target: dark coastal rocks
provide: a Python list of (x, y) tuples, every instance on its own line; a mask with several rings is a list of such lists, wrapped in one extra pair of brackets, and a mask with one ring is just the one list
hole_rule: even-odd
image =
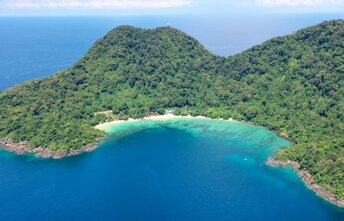
[(30, 148), (26, 142), (13, 143), (10, 139), (2, 139), (4, 140), (0, 140), (0, 148), (13, 152), (20, 155), (32, 153), (38, 158), (44, 158), (61, 159), (67, 157), (73, 156), (86, 152), (90, 152), (96, 149), (99, 145), (99, 139), (97, 143), (98, 144), (92, 145), (90, 144), (76, 150), (66, 151), (51, 151), (51, 150), (39, 147), (35, 148)]
[(0, 147), (7, 150), (15, 153), (18, 154), (32, 153), (36, 151), (36, 148), (34, 149), (28, 147), (26, 142), (13, 143), (11, 140), (12, 139), (4, 139), (0, 141)]
[(275, 166), (278, 167), (276, 166), (286, 167), (291, 166), (294, 170), (298, 171), (300, 167), (300, 166), (297, 162), (291, 161), (287, 160), (289, 161), (283, 161), (277, 160), (273, 158), (269, 158), (267, 161), (267, 164), (271, 166)]
[(273, 158), (269, 158), (266, 163), (271, 166), (278, 167), (291, 167), (296, 171), (298, 176), (303, 180), (308, 188), (314, 191), (319, 196), (325, 199), (330, 202), (335, 204), (340, 207), (344, 208), (344, 200), (340, 199), (333, 194), (331, 192), (312, 182), (312, 176), (308, 171), (302, 170), (301, 171), (299, 163), (292, 161), (281, 161)]

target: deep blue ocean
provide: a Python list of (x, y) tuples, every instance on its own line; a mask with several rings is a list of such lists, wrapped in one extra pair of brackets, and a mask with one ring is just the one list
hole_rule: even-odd
[[(263, 128), (241, 123), (202, 119), (188, 120), (187, 119), (162, 122), (135, 122), (116, 126), (109, 131), (109, 139), (105, 140), (96, 151), (61, 160), (47, 160), (37, 159), (30, 156), (19, 156), (0, 150), (0, 221), (19, 220), (123, 220), (144, 221), (195, 220), (199, 221), (228, 220), (305, 220), (324, 221), (329, 220), (344, 221), (344, 210), (337, 207), (316, 196), (314, 192), (309, 190), (291, 169), (273, 168), (265, 165), (265, 160), (279, 149), (293, 144)], [(274, 36), (291, 33), (302, 27), (316, 24), (326, 19), (344, 18), (341, 14), (275, 15), (266, 15), (202, 17), (197, 16), (141, 17), (64, 17), (46, 18), (34, 17), (14, 18), (0, 17), (0, 91), (23, 81), (46, 76), (71, 65), (86, 52), (93, 42), (118, 25), (127, 24), (149, 28), (165, 25), (177, 27), (198, 39), (203, 45), (214, 53), (226, 56), (237, 53)]]

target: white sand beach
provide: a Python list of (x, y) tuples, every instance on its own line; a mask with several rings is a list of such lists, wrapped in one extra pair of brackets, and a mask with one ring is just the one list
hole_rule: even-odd
[[(142, 121), (150, 120), (153, 121), (160, 121), (178, 119), (184, 118), (207, 119), (211, 119), (204, 116), (194, 116), (196, 117), (189, 115), (185, 116), (170, 114), (166, 114), (164, 115), (160, 115), (150, 116), (138, 119), (134, 119), (130, 118), (127, 120), (117, 120), (96, 125), (95, 128), (100, 130), (107, 131), (117, 124), (120, 124), (125, 122)], [(228, 121), (235, 121), (231, 118), (229, 118)], [(216, 119), (219, 120), (225, 120), (223, 119)]]

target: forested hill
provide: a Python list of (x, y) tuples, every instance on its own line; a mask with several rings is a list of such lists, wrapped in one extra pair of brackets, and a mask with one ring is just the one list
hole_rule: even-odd
[[(195, 40), (178, 30), (168, 27), (147, 30), (126, 26), (118, 27), (96, 42), (83, 58), (70, 68), (47, 78), (27, 82), (0, 93), (0, 138), (9, 138), (14, 142), (26, 141), (30, 147), (41, 147), (56, 151), (70, 151), (95, 142), (97, 138), (105, 135), (92, 127), (98, 123), (110, 117), (123, 118), (132, 117), (137, 118), (157, 112), (162, 113), (167, 109), (173, 109), (176, 114), (204, 115), (215, 118), (219, 117), (250, 121), (278, 130), (295, 141), (296, 145), (278, 153), (277, 158), (284, 160), (295, 160), (311, 173), (318, 184), (344, 199), (344, 20), (334, 20), (301, 30), (291, 35), (275, 38), (240, 54), (226, 58), (213, 55)], [(113, 115), (94, 114), (111, 109)]]
[(275, 38), (238, 55), (228, 58), (221, 71), (226, 77), (226, 81), (236, 80), (245, 85), (244, 99), (232, 102), (232, 109), (239, 114), (243, 115), (244, 119), (278, 130), (283, 134), (288, 134), (297, 145), (279, 152), (276, 157), (283, 160), (292, 160), (300, 162), (302, 168), (311, 172), (316, 183), (332, 191), (344, 200), (344, 20), (325, 22), (319, 25), (301, 30), (289, 36)]

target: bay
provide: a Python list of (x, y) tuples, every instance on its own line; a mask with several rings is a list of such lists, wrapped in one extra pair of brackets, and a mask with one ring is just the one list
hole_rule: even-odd
[(180, 119), (176, 120), (131, 122), (118, 125), (107, 132), (111, 136), (102, 142), (101, 146), (94, 152), (60, 160), (47, 160), (37, 159), (30, 156), (18, 156), (4, 151), (0, 152), (0, 220), (150, 220), (306, 220), (344, 220), (344, 211), (320, 198), (307, 188), (291, 169), (271, 168), (265, 164), (266, 158), (279, 149), (291, 145), (291, 142), (281, 138), (264, 128), (242, 123), (216, 120), (198, 119)]

